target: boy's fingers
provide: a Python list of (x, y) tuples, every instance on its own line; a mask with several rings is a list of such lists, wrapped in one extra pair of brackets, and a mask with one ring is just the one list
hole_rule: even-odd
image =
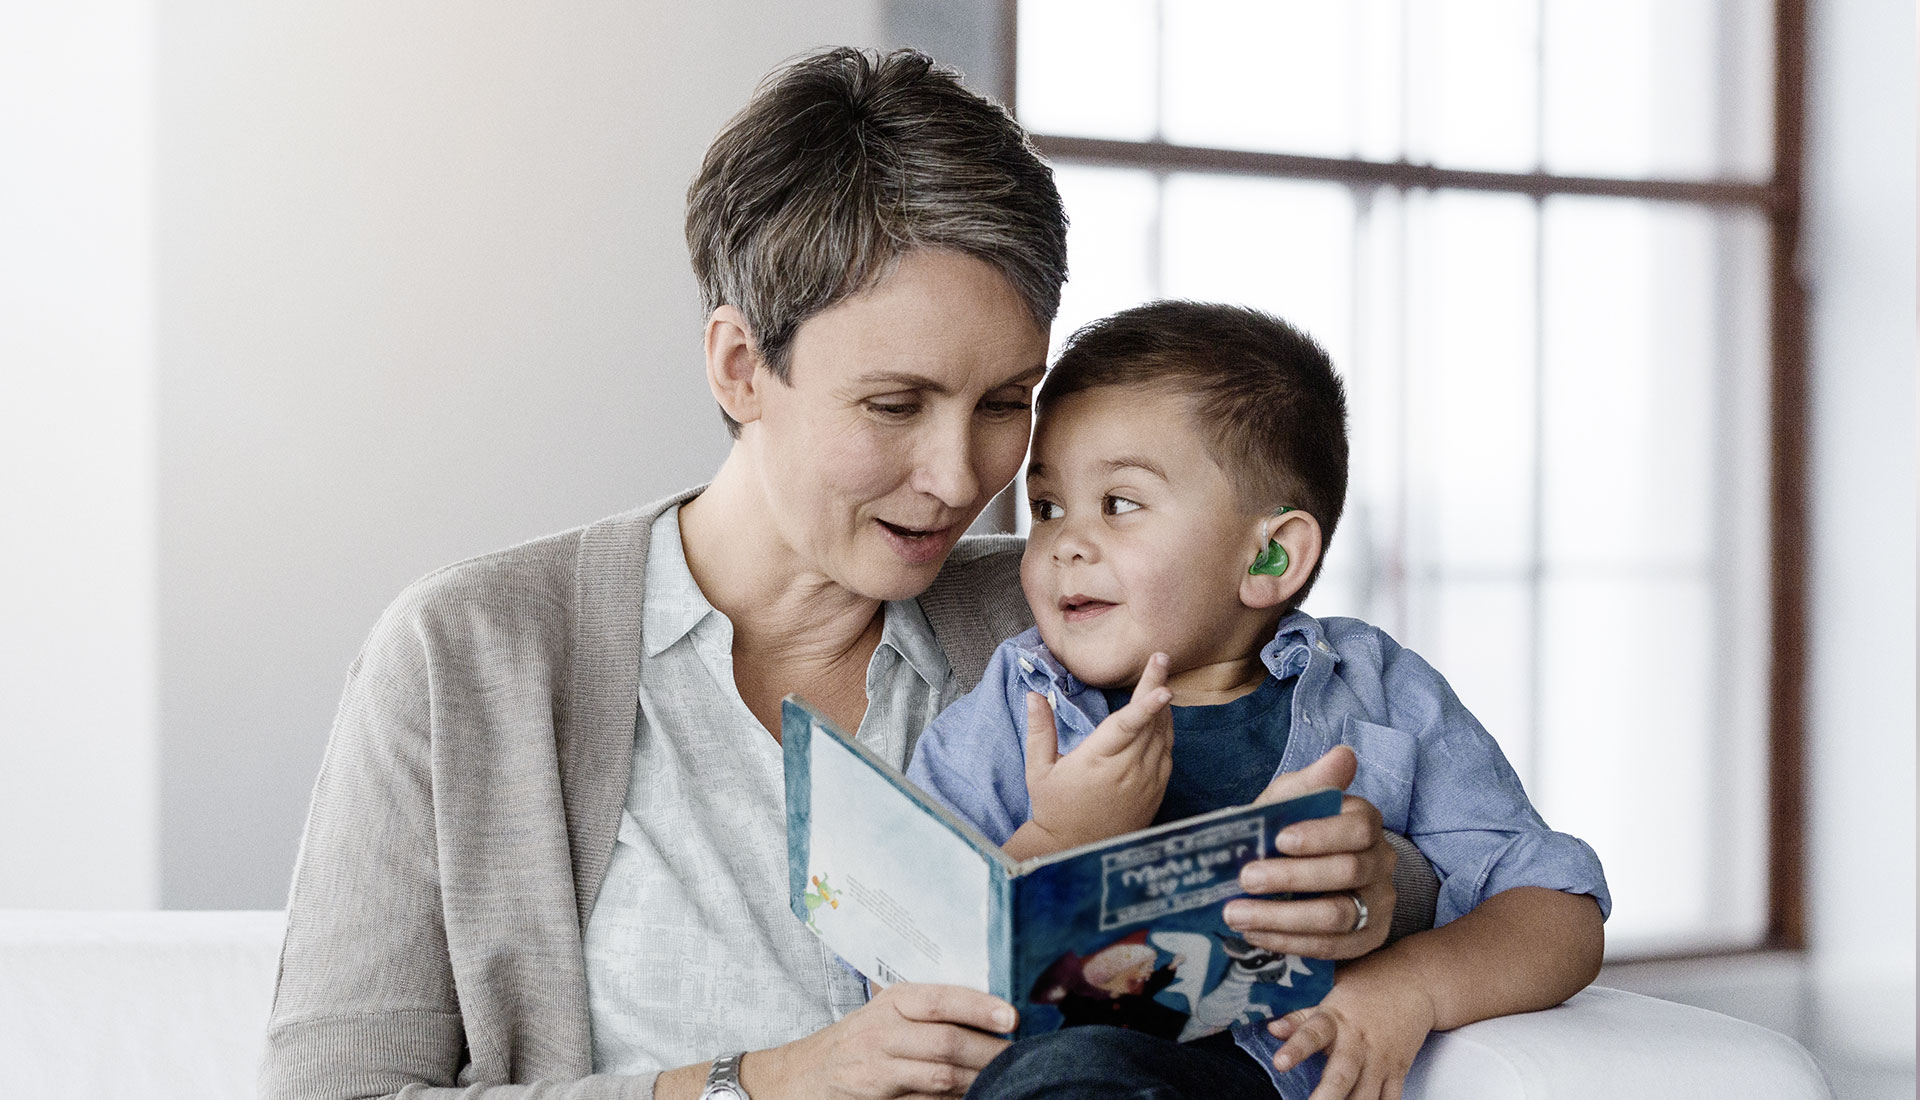
[(1150, 693), (1165, 686), (1170, 662), (1168, 655), (1159, 651), (1150, 655), (1135, 689), (1136, 698)]
[(1058, 760), (1057, 732), (1052, 711), (1045, 697), (1029, 691), (1026, 696), (1027, 716), (1026, 767), (1029, 776), (1045, 775)]
[(1312, 1093), (1308, 1100), (1348, 1100), (1361, 1097), (1374, 1100), (1378, 1093), (1370, 1094), (1360, 1089), (1362, 1064), (1361, 1059), (1342, 1050), (1336, 1050), (1330, 1053), (1322, 1073), (1320, 1084)]
[(1102, 756), (1117, 756), (1129, 750), (1140, 751), (1140, 740), (1151, 737), (1156, 716), (1164, 713), (1172, 693), (1161, 687), (1147, 692), (1136, 691), (1128, 703), (1103, 721), (1082, 747)]
[(1291, 1069), (1312, 1054), (1326, 1047), (1333, 1039), (1336, 1028), (1331, 1016), (1319, 1010), (1301, 1010), (1288, 1017), (1296, 1024), (1293, 1033), (1274, 1056), (1274, 1065), (1283, 1072)]

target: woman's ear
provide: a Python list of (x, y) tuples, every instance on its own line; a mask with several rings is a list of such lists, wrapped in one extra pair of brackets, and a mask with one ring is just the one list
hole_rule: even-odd
[(1240, 598), (1245, 606), (1258, 610), (1280, 606), (1300, 590), (1317, 565), (1321, 550), (1321, 533), (1317, 520), (1309, 513), (1296, 509), (1285, 509), (1278, 513), (1263, 517), (1254, 528), (1252, 544), (1246, 557), (1248, 571), (1240, 577)]
[(759, 374), (761, 360), (743, 314), (733, 305), (721, 305), (712, 312), (705, 328), (704, 345), (707, 378), (712, 394), (725, 413), (740, 424), (750, 423), (760, 418)]

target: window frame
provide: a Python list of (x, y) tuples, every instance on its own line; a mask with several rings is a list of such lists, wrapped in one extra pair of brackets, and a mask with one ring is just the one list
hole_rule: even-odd
[[(1538, 200), (1561, 195), (1619, 197), (1748, 210), (1765, 218), (1768, 238), (1769, 499), (1770, 665), (1768, 682), (1766, 931), (1758, 944), (1638, 954), (1634, 960), (1711, 957), (1806, 948), (1805, 881), (1805, 733), (1808, 541), (1806, 528), (1808, 465), (1808, 374), (1805, 293), (1798, 269), (1803, 198), (1806, 33), (1806, 0), (1774, 0), (1773, 175), (1765, 182), (1598, 177), (1450, 169), (1412, 162), (1322, 157), (1181, 145), (1160, 140), (1132, 141), (1031, 133), (1037, 150), (1050, 161), (1145, 169), (1160, 175), (1181, 171), (1337, 182), (1359, 189), (1386, 187), (1404, 191), (1470, 190), (1526, 195)], [(1017, 115), (1018, 0), (999, 0), (999, 97)]]

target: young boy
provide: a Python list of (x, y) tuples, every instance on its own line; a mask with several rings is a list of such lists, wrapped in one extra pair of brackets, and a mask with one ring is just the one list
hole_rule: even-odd
[[(1338, 967), (1334, 989), (1319, 1007), (1232, 1032), (1286, 1097), (1395, 1096), (1428, 1031), (1558, 1003), (1589, 982), (1598, 968), (1608, 896), (1599, 861), (1583, 842), (1545, 827), (1496, 744), (1430, 666), (1377, 629), (1353, 619), (1316, 619), (1296, 609), (1309, 591), (1343, 508), (1348, 467), (1344, 391), (1323, 350), (1285, 322), (1250, 309), (1167, 301), (1125, 311), (1077, 332), (1042, 387), (1027, 486), (1033, 520), (1021, 571), (1038, 627), (1001, 644), (979, 687), (942, 713), (918, 743), (908, 776), (1021, 859), (1255, 799), (1278, 773), (1296, 771), (1341, 744), (1359, 758), (1350, 792), (1373, 802), (1389, 830), (1408, 836), (1431, 862), (1442, 883), (1435, 928)], [(1216, 1057), (1236, 1060), (1240, 1053), (1218, 1042)]]

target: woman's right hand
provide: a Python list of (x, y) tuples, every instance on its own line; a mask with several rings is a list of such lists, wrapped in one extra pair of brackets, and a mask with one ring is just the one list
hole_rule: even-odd
[(748, 1053), (741, 1066), (742, 1084), (755, 1100), (865, 1100), (872, 1098), (962, 1097), (982, 1068), (1010, 1044), (994, 1032), (1012, 1032), (1018, 1019), (1012, 1006), (997, 997), (960, 986), (900, 982), (879, 991), (867, 1004), (816, 1033), (776, 1048)]

